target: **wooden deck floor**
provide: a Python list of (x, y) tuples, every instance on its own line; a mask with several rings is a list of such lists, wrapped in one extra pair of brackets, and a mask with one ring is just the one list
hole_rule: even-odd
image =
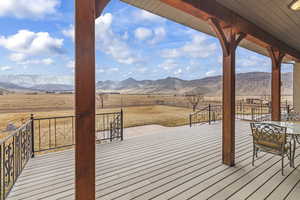
[[(236, 167), (229, 167), (221, 164), (221, 124), (196, 126), (192, 128), (184, 127), (165, 129), (159, 134), (155, 134), (128, 139), (121, 143), (107, 144), (97, 146), (97, 174), (96, 181), (97, 199), (122, 199), (126, 200), (169, 199), (176, 200), (195, 199), (199, 200), (204, 199), (229, 199), (233, 200), (250, 199), (254, 200), (265, 199), (277, 199), (300, 200), (300, 159), (299, 150), (295, 162), (297, 169), (290, 168), (286, 158), (285, 176), (281, 176), (281, 168), (280, 157), (261, 153), (255, 163), (255, 167), (251, 166), (252, 144), (252, 139), (249, 135), (250, 130), (249, 123), (237, 121), (236, 152)], [(74, 199), (74, 153), (71, 149), (63, 152), (47, 154), (30, 160), (9, 196), (8, 200), (25, 199), (30, 199), (34, 200), (43, 199), (51, 200), (56, 199)]]

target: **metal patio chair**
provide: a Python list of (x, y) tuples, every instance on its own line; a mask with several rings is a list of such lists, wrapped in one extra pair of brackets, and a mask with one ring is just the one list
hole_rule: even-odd
[(251, 127), (253, 139), (253, 151), (252, 166), (254, 166), (254, 161), (256, 156), (259, 151), (281, 156), (282, 170), (282, 175), (284, 175), (284, 158), (286, 154), (290, 162), (290, 167), (292, 167), (292, 144), (287, 135), (287, 128), (285, 127), (280, 126), (266, 123), (251, 123)]

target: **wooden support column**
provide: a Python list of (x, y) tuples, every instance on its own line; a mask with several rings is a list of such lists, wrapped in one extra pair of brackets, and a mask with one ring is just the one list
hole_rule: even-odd
[(231, 166), (235, 166), (235, 61), (236, 49), (238, 45), (247, 34), (241, 33), (236, 33), (232, 27), (223, 28), (218, 20), (211, 17), (208, 21), (211, 28), (214, 32), (218, 38), (221, 44), (223, 53), (223, 128), (223, 132), (222, 159), (224, 164)]
[(76, 0), (75, 33), (75, 102), (76, 124), (75, 122), (76, 144), (75, 148), (76, 150), (75, 156), (76, 166), (75, 175), (76, 180), (75, 185), (75, 196), (76, 200), (95, 200), (95, 0)]
[(277, 49), (273, 48), (274, 47), (269, 47), (268, 50), (270, 57), (272, 61), (272, 76), (271, 91), (272, 111), (272, 115), (271, 113), (272, 119), (272, 121), (280, 121), (281, 119), (281, 64), (285, 54)]
[(96, 115), (95, 108), (95, 94), (96, 90), (95, 85), (96, 84), (95, 77), (95, 20), (101, 13), (105, 7), (109, 2), (109, 0), (75, 0), (75, 12), (76, 10), (75, 19), (75, 111), (76, 115), (75, 130), (76, 135), (75, 160), (76, 167), (75, 172), (76, 179), (75, 184), (75, 196), (76, 200), (95, 200), (95, 167), (95, 119)]

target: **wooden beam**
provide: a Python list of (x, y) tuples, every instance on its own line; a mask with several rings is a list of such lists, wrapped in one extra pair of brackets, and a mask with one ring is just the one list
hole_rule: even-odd
[(234, 29), (230, 27), (225, 28), (227, 29), (222, 28), (220, 21), (214, 18), (210, 18), (208, 21), (212, 30), (216, 33), (221, 44), (223, 52), (223, 123), (222, 132), (223, 136), (222, 143), (223, 141), (222, 150), (222, 159), (224, 164), (231, 166), (235, 166), (235, 61), (236, 49), (238, 45), (247, 35), (243, 33), (236, 33)]
[(76, 181), (75, 182), (75, 193), (76, 200), (95, 200), (95, 4), (94, 0), (76, 0), (75, 7), (76, 12), (75, 21), (75, 110), (77, 118), (76, 119), (75, 131), (76, 135), (75, 158), (76, 167), (75, 174)]
[(272, 79), (271, 88), (272, 108), (272, 121), (280, 121), (281, 119), (281, 64), (285, 54), (277, 49), (273, 48), (274, 47), (269, 47), (268, 50), (270, 57), (272, 61)]
[(95, 18), (98, 18), (101, 14), (104, 9), (110, 1), (111, 0), (94, 0), (95, 2)]
[(246, 39), (255, 43), (263, 48), (267, 48), (268, 46), (272, 46), (285, 52), (294, 60), (300, 59), (300, 51), (297, 50), (291, 47), (271, 34), (265, 31), (253, 23), (218, 3), (216, 0), (167, 0), (159, 0), (170, 6), (187, 13), (193, 16), (203, 20), (207, 20), (210, 18), (214, 18), (218, 19), (223, 26), (231, 26), (237, 32), (242, 32), (247, 34)]

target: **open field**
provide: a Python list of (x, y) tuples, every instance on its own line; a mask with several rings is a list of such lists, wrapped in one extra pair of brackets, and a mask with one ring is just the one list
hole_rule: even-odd
[[(115, 94), (106, 95), (104, 102), (104, 109), (99, 109), (101, 105), (97, 105), (98, 109), (97, 113), (102, 113), (119, 111), (121, 106), (124, 108), (125, 127), (130, 127), (142, 125), (158, 124), (164, 126), (176, 126), (186, 124), (188, 123), (188, 116), (192, 111), (191, 106), (184, 96), (172, 95), (153, 95), (147, 94), (143, 95)], [(18, 127), (30, 117), (30, 114), (34, 114), (36, 118), (45, 117), (52, 117), (74, 115), (74, 94), (11, 94), (7, 95), (0, 95), (0, 132), (3, 133), (6, 128), (8, 123), (12, 123)], [(211, 97), (204, 97), (204, 100), (200, 104), (200, 108), (209, 104), (221, 104), (221, 97), (217, 96), (213, 96)], [(250, 98), (245, 96), (237, 97), (237, 100), (248, 98)], [(0, 134), (0, 138), (6, 135), (4, 134)], [(290, 101), (291, 97), (283, 97), (286, 98)], [(260, 97), (250, 97), (252, 98), (262, 98)]]
[[(147, 125), (156, 124), (164, 126), (174, 126), (183, 125), (188, 123), (188, 115), (193, 111), (188, 108), (175, 107), (171, 106), (138, 106), (134, 107), (126, 107), (123, 109), (124, 113), (124, 127), (131, 127), (143, 125)], [(21, 112), (19, 113), (0, 113), (0, 130), (4, 130), (9, 122), (13, 123), (17, 126), (19, 126), (25, 121), (29, 119), (31, 112)], [(74, 115), (74, 110), (61, 110), (59, 111), (49, 111), (33, 112), (36, 118), (50, 117), (63, 116), (67, 116)], [(98, 109), (96, 113), (103, 113), (120, 111), (120, 108), (111, 108), (113, 109), (107, 108), (109, 109)]]

